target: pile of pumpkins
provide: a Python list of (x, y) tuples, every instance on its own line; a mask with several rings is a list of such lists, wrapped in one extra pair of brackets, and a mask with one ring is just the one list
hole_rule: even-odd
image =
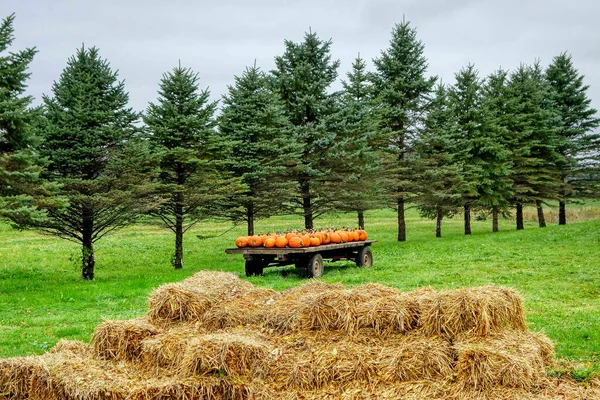
[(359, 229), (319, 229), (321, 230), (300, 231), (296, 230), (292, 230), (286, 233), (272, 233), (265, 235), (242, 236), (237, 238), (235, 242), (236, 247), (241, 248), (249, 247), (282, 248), (298, 248), (359, 241), (367, 240), (367, 231)]

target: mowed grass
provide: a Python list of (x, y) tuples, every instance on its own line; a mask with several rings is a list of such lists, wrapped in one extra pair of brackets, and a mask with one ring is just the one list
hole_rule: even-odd
[[(375, 262), (373, 268), (358, 268), (351, 262), (327, 263), (322, 281), (355, 285), (371, 281), (393, 286), (406, 291), (425, 286), (443, 289), (484, 285), (501, 285), (515, 288), (524, 296), (529, 327), (533, 331), (543, 330), (555, 343), (558, 357), (579, 361), (600, 362), (600, 205), (572, 207), (568, 220), (581, 220), (565, 226), (551, 224), (545, 229), (538, 228), (536, 221), (528, 221), (523, 231), (514, 231), (514, 221), (502, 220), (499, 233), (491, 233), (491, 221), (473, 221), (473, 235), (462, 235), (462, 221), (460, 217), (444, 221), (443, 238), (434, 238), (434, 221), (419, 218), (414, 210), (408, 212), (408, 240), (402, 244), (396, 241), (396, 219), (393, 211), (381, 210), (366, 213), (366, 223), (370, 238), (378, 241), (372, 248)], [(293, 268), (268, 268), (264, 277), (245, 278), (242, 256), (225, 255), (224, 251), (245, 228), (241, 226), (226, 232), (231, 227), (225, 222), (207, 221), (186, 234), (184, 246), (184, 269), (174, 271), (169, 264), (175, 237), (168, 231), (152, 225), (135, 225), (105, 238), (96, 243), (96, 279), (92, 282), (82, 282), (78, 262), (80, 248), (77, 244), (27, 231), (17, 231), (0, 224), (0, 358), (44, 353), (62, 338), (88, 341), (96, 326), (105, 319), (128, 319), (145, 315), (148, 296), (153, 289), (166, 282), (179, 281), (201, 270), (218, 270), (234, 272), (255, 284), (280, 290), (302, 284), (306, 279)], [(258, 222), (258, 230), (264, 232), (302, 226), (302, 218), (295, 216), (285, 216)], [(316, 220), (316, 226), (355, 226), (355, 215), (333, 215)], [(556, 210), (550, 209), (547, 214), (556, 214)], [(530, 209), (525, 215), (535, 215)]]

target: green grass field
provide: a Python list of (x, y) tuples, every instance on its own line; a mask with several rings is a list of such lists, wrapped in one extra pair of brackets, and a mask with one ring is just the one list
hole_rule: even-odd
[[(375, 211), (367, 213), (366, 226), (371, 239), (379, 240), (373, 247), (375, 266), (361, 270), (351, 262), (327, 264), (322, 279), (327, 282), (341, 282), (350, 286), (372, 281), (406, 290), (427, 286), (443, 289), (492, 284), (513, 287), (525, 297), (529, 328), (535, 331), (543, 330), (555, 343), (558, 357), (578, 361), (600, 362), (600, 218), (600, 206), (578, 207), (569, 218), (578, 221), (565, 226), (550, 225), (541, 230), (534, 221), (527, 222), (524, 231), (515, 231), (513, 221), (502, 220), (499, 233), (491, 234), (491, 221), (473, 221), (473, 234), (467, 237), (462, 234), (462, 218), (445, 220), (442, 239), (434, 238), (434, 221), (420, 219), (414, 211), (409, 211), (407, 243), (396, 243), (395, 214), (391, 211)], [(229, 227), (225, 222), (202, 222), (185, 236), (184, 270), (173, 270), (169, 264), (174, 238), (170, 232), (151, 225), (135, 225), (105, 238), (96, 244), (96, 281), (82, 282), (77, 259), (81, 249), (77, 244), (27, 231), (17, 231), (0, 224), (0, 358), (44, 353), (62, 338), (88, 340), (97, 325), (105, 319), (128, 319), (144, 315), (148, 294), (162, 283), (181, 280), (198, 271), (206, 269), (229, 271), (243, 275), (243, 258), (223, 253), (244, 230), (242, 226), (223, 234)], [(292, 268), (268, 268), (263, 276), (248, 279), (254, 284), (279, 290), (302, 284), (305, 280)], [(301, 226), (302, 218), (289, 216), (259, 221), (258, 230), (263, 232)], [(353, 215), (336, 215), (316, 220), (316, 226), (355, 226)], [(555, 215), (557, 210), (548, 210), (548, 214)]]

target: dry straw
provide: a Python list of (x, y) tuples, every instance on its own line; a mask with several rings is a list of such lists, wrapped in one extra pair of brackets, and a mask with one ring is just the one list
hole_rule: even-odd
[(462, 334), (467, 333), (483, 336), (499, 331), (505, 328), (526, 331), (526, 321), (522, 297), (513, 290), (508, 288), (489, 286), (466, 288), (436, 292), (427, 292), (419, 294), (420, 300), (421, 314), (420, 323), (425, 334), (429, 336), (441, 335), (451, 340)]
[(141, 343), (143, 340), (158, 334), (160, 330), (151, 324), (144, 318), (140, 318), (132, 320), (119, 321), (107, 320), (100, 324), (96, 329), (92, 337), (94, 351), (97, 356), (105, 359), (134, 360), (139, 358), (141, 354)]

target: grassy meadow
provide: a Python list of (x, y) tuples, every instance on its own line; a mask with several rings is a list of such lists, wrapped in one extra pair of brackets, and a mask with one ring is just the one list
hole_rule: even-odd
[[(380, 210), (366, 213), (366, 226), (370, 239), (379, 240), (373, 245), (374, 267), (363, 269), (350, 262), (327, 263), (322, 280), (354, 285), (372, 281), (406, 290), (427, 286), (442, 289), (493, 284), (513, 287), (524, 296), (530, 330), (543, 331), (554, 341), (558, 357), (597, 365), (600, 361), (600, 204), (570, 207), (567, 226), (555, 225), (557, 209), (547, 209), (548, 228), (537, 228), (534, 210), (526, 210), (525, 231), (515, 231), (514, 221), (502, 220), (499, 233), (491, 233), (491, 220), (473, 220), (472, 236), (463, 236), (461, 216), (444, 221), (443, 238), (435, 239), (434, 221), (419, 218), (414, 209), (408, 212), (407, 242), (397, 243), (394, 211)], [(199, 224), (186, 235), (184, 245), (184, 269), (174, 271), (169, 263), (173, 249), (174, 234), (157, 226), (139, 223), (96, 242), (96, 279), (92, 282), (82, 282), (78, 259), (80, 248), (77, 244), (29, 231), (18, 231), (0, 223), (0, 358), (43, 353), (48, 350), (61, 338), (88, 340), (97, 325), (105, 319), (128, 319), (144, 315), (148, 294), (162, 283), (181, 280), (201, 270), (208, 269), (234, 272), (256, 285), (282, 290), (303, 283), (306, 279), (291, 267), (266, 269), (264, 277), (245, 278), (242, 257), (224, 254), (224, 248), (233, 246), (234, 238), (244, 233), (244, 225), (233, 229), (225, 222), (207, 221)], [(258, 222), (257, 230), (264, 232), (302, 226), (302, 218), (287, 215)], [(324, 217), (316, 221), (316, 226), (355, 226), (355, 216), (344, 214)]]

